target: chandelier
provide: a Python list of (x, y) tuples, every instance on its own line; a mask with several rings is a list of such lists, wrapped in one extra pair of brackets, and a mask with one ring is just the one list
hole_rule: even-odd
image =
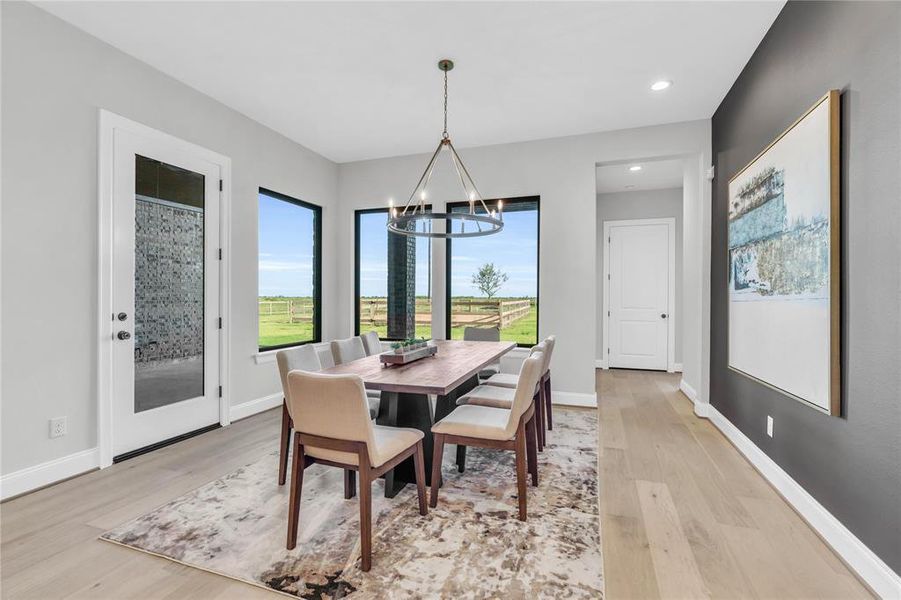
[[(452, 143), (447, 128), (448, 72), (455, 66), (451, 60), (445, 59), (438, 62), (438, 67), (444, 74), (444, 129), (438, 145), (404, 207), (400, 211), (394, 206), (390, 206), (387, 227), (390, 232), (407, 236), (435, 238), (460, 238), (484, 236), (500, 232), (503, 228), (502, 201), (498, 201), (496, 210), (489, 210)], [(444, 148), (448, 151), (469, 206), (468, 212), (457, 212), (435, 213), (426, 211), (427, 188), (440, 153)], [(433, 223), (437, 223), (445, 227), (432, 228)]]

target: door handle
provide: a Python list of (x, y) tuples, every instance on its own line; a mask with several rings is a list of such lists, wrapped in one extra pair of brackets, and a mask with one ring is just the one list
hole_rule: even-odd
[(660, 317), (663, 319), (666, 319), (667, 318), (667, 314), (665, 313), (661, 313)]
[(131, 338), (131, 334), (129, 332), (125, 331), (119, 331), (116, 336), (119, 340), (127, 340)]

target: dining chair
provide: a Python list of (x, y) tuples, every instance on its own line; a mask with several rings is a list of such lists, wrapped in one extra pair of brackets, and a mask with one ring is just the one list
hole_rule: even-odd
[[(506, 385), (491, 385), (483, 384), (476, 387), (457, 399), (456, 405), (470, 404), (509, 409), (512, 405), (519, 376), (510, 374), (502, 374), (514, 380), (513, 387)], [(544, 391), (541, 378), (534, 392), (533, 401), (535, 406), (537, 445), (539, 451), (543, 451), (546, 442), (543, 430)], [(549, 355), (546, 342), (541, 342), (530, 348), (530, 356), (540, 351), (544, 358), (543, 370), (546, 365)], [(465, 449), (462, 453), (458, 453), (458, 467), (461, 473), (465, 468)]]
[[(465, 327), (463, 341), (481, 341), (496, 342), (500, 341), (500, 335), (499, 328), (495, 327), (486, 328), (474, 327)], [(478, 375), (480, 379), (486, 379), (499, 372), (500, 368), (500, 362), (487, 365), (481, 370)]]
[(351, 338), (334, 340), (330, 342), (331, 351), (336, 365), (339, 365), (366, 357), (367, 354), (361, 337), (356, 336)]
[[(332, 355), (335, 365), (339, 365), (366, 357), (367, 353), (364, 344), (364, 339), (359, 336), (331, 341), (330, 346)], [(366, 390), (371, 418), (376, 418), (379, 409), (381, 393), (377, 390)]]
[(372, 482), (387, 471), (412, 456), (414, 465), (420, 515), (427, 515), (423, 445), (423, 432), (416, 429), (391, 427), (375, 425), (368, 416), (366, 395), (362, 379), (356, 375), (333, 375), (295, 370), (288, 373), (288, 409), (296, 428), (294, 443), (288, 518), (287, 550), (296, 547), (304, 469), (312, 464), (318, 463), (358, 473), (360, 482), (359, 497), (361, 545), (361, 571), (369, 571), (371, 566), (371, 542)]
[[(539, 449), (546, 445), (546, 430), (553, 430), (550, 373), (550, 364), (552, 359), (556, 337), (551, 335), (541, 342), (545, 345), (545, 367), (539, 384), (542, 391), (541, 405), (539, 409), (539, 421), (541, 426), (539, 430)], [(515, 388), (517, 379), (515, 374), (499, 373), (485, 380), (485, 385), (510, 388)]]
[(380, 339), (378, 333), (375, 331), (370, 331), (362, 335), (362, 339), (366, 355), (369, 356), (380, 354), (382, 350)]
[(287, 399), (289, 394), (288, 381), (288, 373), (293, 370), (314, 371), (320, 371), (322, 367), (318, 353), (312, 344), (308, 344), (277, 351), (276, 357), (283, 393), (283, 405), (282, 410), (278, 485), (284, 485), (286, 481), (291, 435), (293, 430), (293, 423), (288, 410), (288, 403)]
[(535, 410), (533, 399), (536, 386), (540, 378), (544, 359), (542, 352), (537, 352), (524, 360), (519, 376), (519, 383), (510, 409), (499, 408), (469, 404), (459, 406), (432, 427), (434, 439), (430, 503), (432, 508), (436, 507), (441, 476), (441, 465), (445, 443), (514, 451), (515, 457), (519, 520), (525, 521), (527, 517), (526, 471), (530, 473), (533, 487), (538, 485)]

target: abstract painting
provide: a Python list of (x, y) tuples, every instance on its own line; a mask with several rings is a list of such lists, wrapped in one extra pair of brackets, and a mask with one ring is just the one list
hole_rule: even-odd
[(839, 186), (838, 145), (839, 91), (833, 89), (729, 181), (728, 217), (729, 367), (831, 415), (840, 413), (839, 310)]

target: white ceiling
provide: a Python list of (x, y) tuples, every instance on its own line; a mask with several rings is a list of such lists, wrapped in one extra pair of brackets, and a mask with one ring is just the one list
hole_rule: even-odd
[[(458, 148), (634, 127), (710, 117), (782, 7), (781, 2), (465, 2), (315, 2), (37, 2), (40, 7), (338, 163), (432, 150), (441, 132), (442, 79), (435, 62), (447, 56), (458, 66), (450, 75), (450, 132)], [(663, 78), (676, 82), (667, 92), (651, 93), (649, 84)]]
[[(597, 193), (604, 193), (675, 188), (681, 188), (683, 184), (683, 161), (679, 159), (672, 160), (640, 161), (624, 164), (598, 166), (596, 170), (597, 188)], [(639, 171), (630, 171), (629, 168), (634, 165), (639, 165), (643, 168)]]

